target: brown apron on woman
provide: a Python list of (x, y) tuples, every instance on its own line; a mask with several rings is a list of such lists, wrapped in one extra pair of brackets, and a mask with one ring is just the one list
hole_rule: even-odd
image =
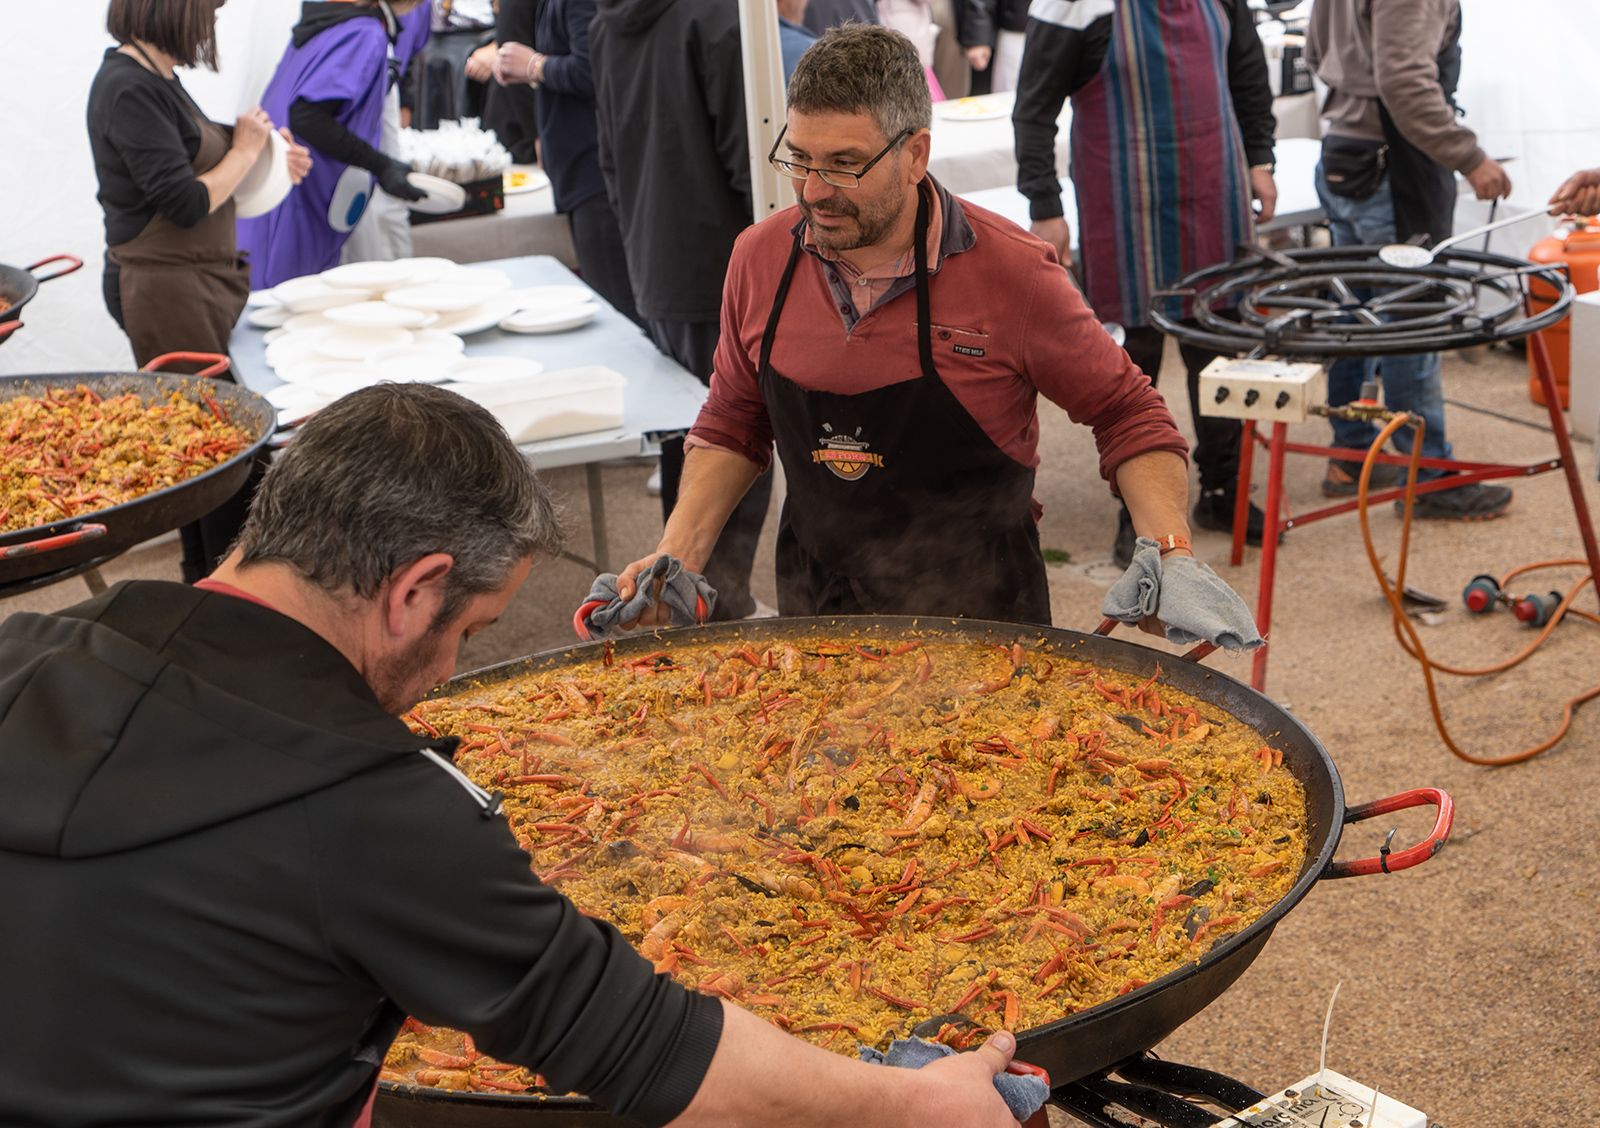
[[(182, 228), (158, 212), (135, 238), (107, 249), (118, 269), (121, 321), (139, 367), (167, 352), (184, 351), (227, 355), (230, 334), (245, 306), (249, 288), (249, 267), (237, 250), (234, 203), (231, 198), (192, 227)], [(182, 577), (191, 584), (209, 574), (228, 550), (243, 523), (253, 493), (267, 465), (266, 455), (258, 455), (244, 487), (210, 514), (180, 529), (183, 550)], [(214, 168), (231, 148), (231, 137), (223, 127), (209, 120), (186, 96), (181, 104), (199, 126), (201, 140), (191, 166), (197, 177)]]
[[(165, 352), (190, 351), (226, 354), (230, 334), (245, 306), (249, 288), (249, 268), (236, 246), (234, 202), (230, 199), (191, 228), (182, 228), (157, 212), (142, 231), (131, 240), (109, 248), (109, 257), (118, 265), (122, 322), (140, 368)], [(191, 103), (184, 107), (196, 120), (202, 139), (191, 165), (197, 177), (214, 168), (232, 147), (227, 130), (208, 119)]]

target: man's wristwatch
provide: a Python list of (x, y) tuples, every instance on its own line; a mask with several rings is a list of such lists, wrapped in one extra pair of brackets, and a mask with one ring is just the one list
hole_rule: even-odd
[(1161, 537), (1154, 538), (1159, 548), (1160, 555), (1164, 556), (1170, 552), (1177, 550), (1192, 551), (1191, 541), (1188, 537), (1176, 534), (1167, 534)]

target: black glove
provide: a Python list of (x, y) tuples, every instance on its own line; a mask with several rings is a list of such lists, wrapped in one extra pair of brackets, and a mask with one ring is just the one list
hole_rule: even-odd
[(426, 198), (427, 193), (409, 182), (407, 178), (412, 168), (406, 163), (392, 159), (377, 175), (379, 187), (387, 194), (405, 201), (417, 201)]

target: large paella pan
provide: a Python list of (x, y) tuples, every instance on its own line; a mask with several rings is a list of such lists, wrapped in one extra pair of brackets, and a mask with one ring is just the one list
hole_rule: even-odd
[[(1423, 861), (1441, 846), (1451, 821), (1448, 796), (1424, 789), (1347, 811), (1336, 769), (1317, 739), (1271, 701), (1227, 677), (1131, 643), (1077, 632), (981, 622), (886, 617), (771, 621), (696, 629), (540, 655), (456, 679), (415, 720), (468, 737), (463, 766), (501, 762), (482, 782), (533, 785), (561, 815), (511, 814), (541, 873), (585, 903), (587, 874), (642, 850), (654, 859), (676, 851), (687, 889), (727, 887), (726, 902), (750, 890), (758, 907), (798, 897), (793, 920), (734, 921), (720, 930), (746, 959), (736, 973), (707, 960), (667, 923), (682, 906), (655, 888), (632, 889), (651, 911), (640, 949), (700, 989), (731, 995), (804, 1037), (873, 1041), (910, 1030), (960, 1039), (964, 1027), (1018, 1026), (1020, 1057), (1045, 1068), (1057, 1084), (1083, 1077), (1153, 1045), (1222, 993), (1257, 956), (1275, 925), (1320, 878), (1393, 871)], [(663, 802), (681, 824), (668, 843), (648, 840), (630, 807), (602, 829), (595, 813), (604, 788), (588, 783), (572, 795), (571, 742), (556, 731), (574, 713), (600, 718), (609, 710), (619, 721), (607, 760), (668, 767), (687, 781)], [(820, 797), (800, 815), (750, 792), (753, 846), (719, 838), (713, 810), (737, 804), (731, 794), (763, 773), (777, 792), (808, 764), (827, 779), (870, 760), (875, 780), (863, 801), (886, 793), (890, 823), (852, 843), (824, 837), (831, 815)], [(449, 1091), (385, 1083), (376, 1109), (381, 1125), (493, 1125), (536, 1112), (550, 1124), (609, 1124), (606, 1114), (578, 1096)], [(753, 689), (740, 719), (719, 731), (731, 750), (739, 724), (775, 730), (757, 741), (759, 771), (744, 771), (733, 752), (718, 762), (715, 727), (691, 749), (634, 739), (650, 709), (582, 680), (584, 670), (651, 685), (664, 672), (684, 684), (653, 699), (671, 732), (692, 730), (693, 707)], [(861, 960), (820, 960), (825, 976), (870, 1004), (854, 1022), (817, 1022), (816, 1000), (780, 996), (782, 975), (760, 979), (764, 941), (842, 951), (823, 935), (845, 931), (883, 944), (863, 977)], [(1332, 860), (1346, 823), (1425, 802), (1441, 808), (1433, 833), (1420, 847), (1351, 864)], [(1006, 934), (1039, 946), (1048, 957), (1032, 974), (998, 979), (987, 962), (1012, 953), (983, 946)], [(1199, 881), (1169, 873), (1150, 855), (1211, 834)], [(1063, 906), (1097, 881), (1115, 891), (1119, 908), (1086, 924)], [(783, 704), (812, 666), (835, 687), (811, 711)], [(1212, 766), (1175, 767), (1186, 742), (1206, 741), (1214, 724), (1222, 747)], [(586, 909), (639, 928), (640, 916), (614, 888)], [(951, 967), (942, 984), (910, 955), (926, 931)], [(959, 650), (985, 670), (942, 685), (932, 667)], [(950, 795), (968, 826), (933, 829), (932, 795)], [(1143, 946), (1177, 954), (1144, 980), (1128, 957)], [(1268, 827), (1268, 803), (1286, 818), (1272, 842), (1248, 842), (1252, 821)], [(525, 698), (544, 720), (543, 729), (506, 731)], [(985, 833), (965, 867), (949, 850), (955, 835)], [(1084, 689), (1084, 716), (1059, 712), (1062, 684)], [(778, 863), (811, 857), (812, 882), (777, 872)], [(898, 749), (873, 745), (924, 733), (961, 731), (959, 741), (917, 736)], [(1116, 791), (1147, 812), (1115, 820)], [(1087, 716), (1115, 732), (1113, 740), (1087, 740)], [(1083, 981), (1070, 983), (1069, 959), (1088, 952)], [(958, 973), (974, 982), (959, 998), (945, 998)], [(995, 735), (969, 740), (957, 717)], [(1233, 913), (1260, 890), (1252, 914)], [(1066, 985), (1053, 1003), (1032, 997)], [(895, 764), (913, 767), (908, 781), (895, 778)], [(816, 724), (826, 712), (845, 732)]]

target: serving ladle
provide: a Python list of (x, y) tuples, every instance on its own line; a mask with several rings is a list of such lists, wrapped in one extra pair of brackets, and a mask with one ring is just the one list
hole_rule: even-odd
[(1447, 248), (1496, 229), (1513, 225), (1547, 215), (1541, 211), (1534, 211), (1491, 222), (1446, 239), (1429, 248), (1412, 244), (1389, 244), (1380, 248), (1378, 256), (1382, 262), (1393, 267), (1409, 269), (1421, 269), (1432, 264), (1440, 252)]

